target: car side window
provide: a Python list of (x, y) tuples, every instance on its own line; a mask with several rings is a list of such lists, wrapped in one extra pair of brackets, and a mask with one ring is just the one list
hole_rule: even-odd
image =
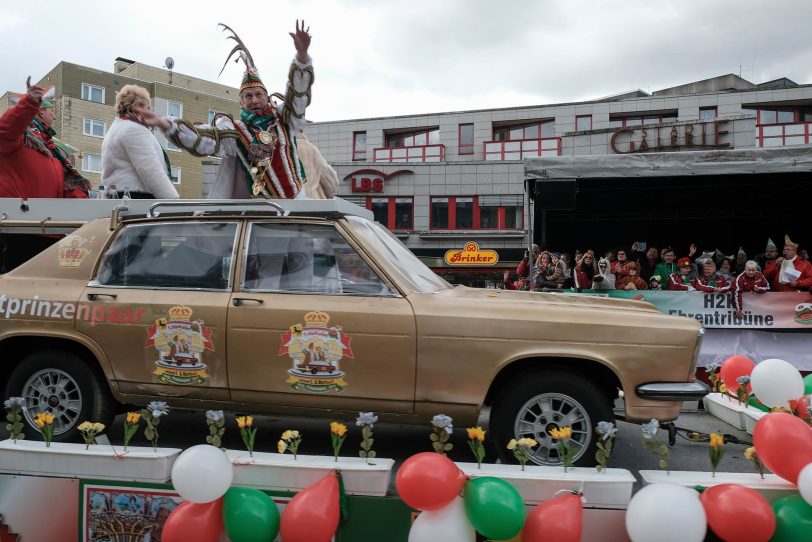
[(148, 288), (197, 289), (223, 290), (228, 289), (237, 229), (237, 222), (176, 222), (155, 224), (136, 224), (125, 226), (113, 243), (104, 258), (95, 281), (100, 286)]
[(388, 286), (333, 226), (321, 224), (299, 224), (253, 223), (250, 229), (244, 272), (243, 289), (248, 290), (305, 293), (364, 295), (390, 295), (394, 293)]

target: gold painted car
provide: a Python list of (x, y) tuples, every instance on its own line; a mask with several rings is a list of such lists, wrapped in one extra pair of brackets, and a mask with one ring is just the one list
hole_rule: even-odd
[(48, 410), (56, 416), (55, 439), (72, 439), (78, 424), (88, 419), (108, 424), (123, 405), (141, 405), (160, 398), (172, 407), (352, 419), (358, 411), (374, 411), (385, 420), (425, 425), (439, 412), (451, 416), (459, 427), (475, 424), (483, 407), (490, 406), (490, 435), (505, 460), (505, 442), (527, 435), (540, 442), (532, 461), (545, 465), (561, 462), (549, 432), (559, 426), (572, 426), (578, 465), (593, 462), (597, 422), (614, 419), (613, 401), (623, 390), (627, 420), (675, 420), (683, 400), (700, 398), (708, 389), (693, 378), (702, 330), (694, 319), (665, 316), (648, 303), (595, 297), (452, 287), (422, 264), (396, 237), (347, 203), (311, 202), (290, 212), (250, 212), (224, 202), (213, 212), (188, 212), (183, 204), (174, 204), (175, 212), (150, 212), (93, 220), (0, 279), (0, 340), (6, 396), (24, 396), (29, 425), (37, 411)]

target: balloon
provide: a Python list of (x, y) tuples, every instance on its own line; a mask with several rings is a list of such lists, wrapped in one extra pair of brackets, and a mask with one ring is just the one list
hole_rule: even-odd
[(798, 476), (797, 486), (801, 496), (808, 504), (812, 505), (812, 463), (811, 463), (802, 468)]
[(473, 527), (481, 534), (487, 538), (495, 540), (506, 540), (512, 538), (521, 531), (525, 518), (525, 508), (521, 497), (517, 490), (507, 482), (499, 478), (491, 477), (480, 477), (471, 479), (467, 482), (464, 492), (464, 501), (466, 514)]
[(633, 496), (627, 508), (626, 517), (626, 526), (629, 537), (634, 542), (700, 542), (704, 539), (707, 528), (706, 515), (696, 491), (673, 483), (655, 483), (644, 487)]
[(466, 479), (464, 474), (448, 457), (432, 452), (424, 452), (413, 455), (406, 460), (397, 471), (396, 480), (397, 491), (402, 500), (409, 506), (418, 510), (427, 511), (437, 510), (446, 506), (459, 494)]
[(804, 387), (804, 392), (803, 392), (805, 395), (810, 394), (812, 394), (812, 373), (811, 373), (803, 377)]
[(756, 364), (746, 356), (735, 355), (726, 359), (723, 363), (720, 370), (721, 380), (731, 393), (735, 395), (739, 385), (736, 379), (742, 376), (750, 376)]
[(580, 496), (571, 493), (567, 493), (553, 498), (536, 506), (527, 516), (522, 533), (523, 542), (557, 541), (562, 542), (580, 542), (583, 528), (583, 504)]
[(269, 542), (275, 539), (279, 530), (280, 517), (278, 509), (271, 497), (258, 489), (239, 487), (232, 487), (226, 493), (223, 499), (223, 517), (225, 529), (232, 542)]
[(411, 527), (408, 538), (408, 542), (476, 542), (476, 533), (466, 517), (463, 499), (457, 496), (445, 507), (435, 511), (422, 512), (417, 517)]
[(763, 404), (752, 394), (748, 399), (748, 404), (753, 407), (759, 410), (766, 412), (770, 412), (771, 409)]
[(808, 540), (812, 531), (812, 506), (805, 502), (800, 495), (795, 494), (784, 497), (774, 502), (772, 506), (776, 517), (776, 530), (771, 542), (797, 542), (803, 540)]
[(804, 389), (804, 383), (799, 371), (788, 362), (778, 359), (768, 359), (759, 363), (752, 372), (751, 377), (752, 391), (763, 404), (770, 407), (779, 407), (788, 408), (788, 401), (802, 397)]
[(206, 444), (202, 444), (191, 447), (180, 454), (173, 465), (171, 477), (172, 483), (178, 494), (186, 500), (198, 503), (207, 503), (218, 499), (223, 496), (230, 486), (233, 478), (233, 467), (226, 455), (219, 448)]
[(788, 413), (780, 412), (774, 412), (764, 416), (756, 423), (753, 433), (753, 440), (758, 456), (766, 467), (775, 474), (792, 483), (796, 483), (799, 473), (808, 463), (812, 463), (812, 431), (806, 423), (799, 418)]
[(167, 518), (161, 533), (161, 541), (166, 542), (187, 542), (191, 540), (198, 542), (220, 542), (223, 526), (223, 520), (222, 516), (223, 502), (220, 498), (210, 503), (195, 503), (187, 500), (178, 505)]
[(332, 473), (295, 495), (285, 508), (282, 517), (280, 529), (281, 537), (285, 542), (329, 542), (334, 535), (338, 527), (340, 515), (339, 506), (339, 491), (338, 474)]
[(705, 510), (709, 526), (716, 535), (723, 540), (734, 540), (738, 542), (768, 542), (775, 531), (776, 523), (773, 510), (768, 500), (758, 492), (750, 488), (735, 484), (719, 484), (705, 490), (700, 496), (700, 500)]

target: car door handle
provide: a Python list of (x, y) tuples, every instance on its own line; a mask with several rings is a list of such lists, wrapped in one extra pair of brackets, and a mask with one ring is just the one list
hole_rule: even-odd
[(117, 294), (99, 293), (88, 293), (87, 296), (88, 300), (93, 301), (97, 300), (97, 298), (102, 296), (111, 298), (112, 299), (117, 299)]
[(250, 298), (236, 297), (234, 298), (233, 298), (232, 302), (234, 306), (241, 306), (244, 302), (249, 301), (254, 302), (261, 305), (265, 302), (261, 299), (255, 298)]

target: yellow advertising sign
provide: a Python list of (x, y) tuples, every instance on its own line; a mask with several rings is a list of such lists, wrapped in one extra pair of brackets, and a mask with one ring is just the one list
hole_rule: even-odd
[(450, 250), (445, 253), (444, 259), (447, 264), (453, 266), (490, 266), (495, 265), (498, 261), (498, 253), (493, 250), (480, 250), (478, 243), (474, 242), (467, 242), (463, 250)]

